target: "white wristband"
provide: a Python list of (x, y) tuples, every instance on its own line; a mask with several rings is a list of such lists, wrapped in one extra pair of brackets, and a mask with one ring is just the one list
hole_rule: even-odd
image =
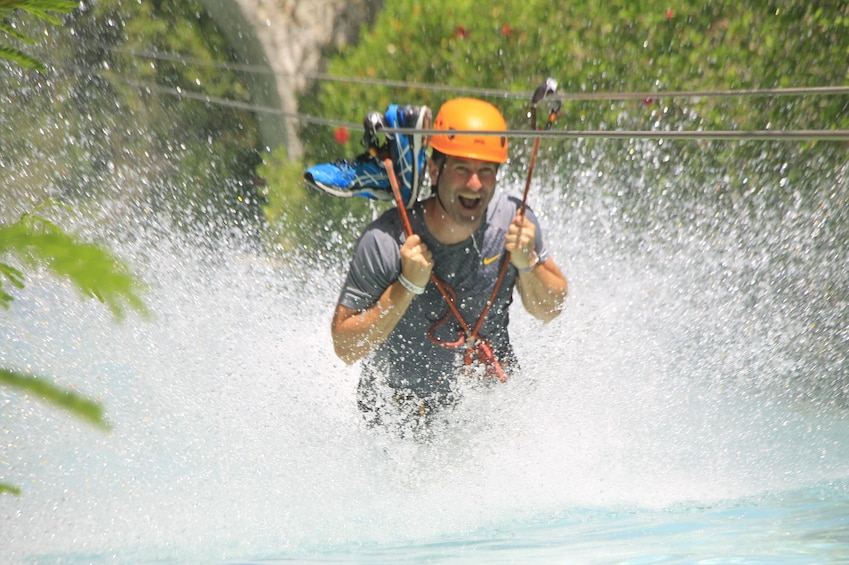
[(418, 295), (422, 295), (425, 291), (425, 287), (421, 287), (414, 284), (407, 279), (403, 274), (403, 273), (399, 275), (398, 280), (404, 288), (408, 290), (412, 293)]

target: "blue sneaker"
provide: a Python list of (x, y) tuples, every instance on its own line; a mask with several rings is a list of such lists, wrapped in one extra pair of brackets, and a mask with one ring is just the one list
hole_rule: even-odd
[(428, 107), (402, 106), (392, 104), (388, 107), (384, 115), (372, 111), (365, 117), (363, 143), (369, 150), (352, 160), (341, 160), (313, 166), (305, 171), (304, 178), (309, 187), (339, 197), (362, 196), (379, 200), (393, 200), (394, 196), (382, 157), (391, 156), (405, 208), (410, 208), (416, 202), (424, 177), (424, 170), (427, 159), (427, 136), (420, 133), (406, 134), (385, 132), (383, 128), (400, 129), (429, 129), (431, 125), (431, 112)]
[[(417, 200), (424, 178), (424, 172), (427, 159), (426, 151), (428, 143), (428, 137), (420, 132), (409, 134), (395, 133), (387, 135), (391, 155), (396, 175), (399, 181), (402, 199), (406, 208), (410, 208)], [(407, 128), (419, 130), (431, 128), (432, 118), (430, 109), (426, 106), (402, 106), (393, 104), (388, 106), (385, 115), (385, 125), (390, 128)]]
[(369, 153), (365, 152), (353, 160), (340, 160), (330, 163), (319, 164), (307, 169), (304, 174), (304, 180), (309, 187), (339, 197), (363, 196), (368, 198), (380, 200), (391, 200), (393, 196), (389, 179), (384, 164)]

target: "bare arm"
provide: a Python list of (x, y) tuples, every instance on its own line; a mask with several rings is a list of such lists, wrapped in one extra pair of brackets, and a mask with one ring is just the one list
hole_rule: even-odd
[(533, 263), (538, 260), (534, 251), (536, 227), (533, 222), (519, 213), (509, 227), (504, 249), (511, 252), (511, 262), (519, 271), (518, 289), (524, 306), (531, 315), (547, 323), (559, 315), (568, 292), (568, 285), (565, 277), (553, 259), (549, 257), (545, 262), (538, 264)]
[(539, 264), (529, 272), (520, 272), (518, 286), (523, 305), (530, 314), (546, 323), (551, 321), (560, 314), (568, 292), (568, 285), (566, 279), (552, 258), (550, 258), (543, 263)]
[[(396, 326), (416, 295), (397, 280), (387, 287), (375, 303), (365, 310), (360, 311), (341, 305), (337, 305), (331, 325), (331, 333), (335, 351), (338, 357), (349, 364), (356, 362), (384, 342)], [(402, 275), (415, 286), (426, 287), (433, 265), (431, 253), (417, 235), (411, 235), (401, 247), (401, 263)]]
[(354, 363), (382, 343), (389, 335), (408, 308), (415, 295), (396, 281), (387, 288), (376, 303), (366, 310), (358, 311), (342, 305), (337, 305), (331, 326), (334, 349), (338, 357), (349, 364)]

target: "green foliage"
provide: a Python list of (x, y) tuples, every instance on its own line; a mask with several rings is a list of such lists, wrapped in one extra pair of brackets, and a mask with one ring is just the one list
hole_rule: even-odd
[[(0, 258), (14, 257), (26, 268), (44, 267), (61, 277), (69, 279), (85, 296), (95, 297), (107, 305), (115, 318), (122, 319), (128, 307), (146, 316), (148, 312), (141, 298), (144, 287), (128, 271), (125, 265), (111, 253), (102, 247), (82, 241), (66, 233), (52, 222), (36, 215), (26, 215), (13, 224), (0, 224)], [(35, 377), (0, 367), (0, 384), (37, 397), (101, 428), (108, 429), (101, 405), (73, 391), (61, 389), (43, 378)], [(8, 309), (13, 297), (3, 289), (4, 280), (18, 289), (24, 289), (24, 271), (4, 262), (0, 262), (0, 305)], [(20, 489), (6, 484), (0, 484), (0, 493), (20, 494)]]
[[(693, 0), (675, 2), (669, 7), (628, 0), (552, 3), (547, 0), (530, 0), (488, 3), (486, 7), (472, 0), (432, 1), (425, 7), (415, 0), (401, 0), (385, 7), (371, 29), (364, 29), (361, 42), (332, 58), (328, 71), (333, 75), (527, 92), (549, 75), (559, 80), (561, 93), (606, 92), (658, 92), (674, 90), (712, 90), (818, 86), (844, 84), (847, 77), (846, 56), (849, 51), (849, 5), (841, 3), (818, 7), (807, 2), (718, 1), (706, 3)], [(698, 126), (719, 128), (810, 127), (846, 127), (849, 123), (846, 98), (834, 98), (789, 106), (777, 98), (707, 98), (687, 105), (701, 116)], [(319, 84), (316, 95), (303, 100), (322, 115), (358, 122), (366, 111), (402, 99), (438, 107), (442, 100), (455, 94), (384, 86), (330, 82)], [(649, 101), (567, 103), (563, 116), (568, 128), (622, 126), (623, 116), (630, 126), (645, 125), (657, 117), (657, 99)], [(524, 120), (521, 103), (498, 101), (512, 125)], [(823, 116), (834, 121), (822, 124)]]
[[(143, 287), (129, 272), (124, 264), (108, 251), (99, 246), (81, 241), (66, 233), (54, 224), (39, 216), (24, 216), (17, 222), (7, 225), (0, 224), (0, 258), (13, 252), (24, 265), (32, 267), (44, 266), (58, 276), (68, 278), (84, 295), (96, 298), (107, 305), (117, 319), (123, 319), (127, 306), (141, 313), (147, 313), (140, 295)], [(20, 270), (0, 262), (0, 272), (14, 287), (23, 288), (23, 276)], [(0, 305), (7, 307), (12, 298), (9, 294), (3, 291), (3, 282), (0, 278)]]
[[(261, 161), (257, 148), (261, 146), (255, 115), (248, 111), (191, 100), (173, 95), (180, 90), (249, 103), (250, 93), (238, 74), (220, 67), (221, 60), (232, 60), (234, 56), (223, 36), (217, 32), (202, 6), (196, 1), (178, 2), (131, 3), (108, 0), (93, 5), (92, 13), (80, 17), (76, 23), (84, 38), (80, 46), (96, 53), (103, 49), (97, 45), (107, 21), (118, 22), (118, 31), (108, 40), (112, 50), (103, 55), (109, 63), (109, 70), (102, 74), (124, 112), (131, 112), (147, 131), (142, 147), (134, 147), (132, 155), (144, 150), (149, 153), (166, 156), (161, 184), (151, 190), (156, 201), (170, 203), (176, 211), (186, 210), (184, 220), (189, 223), (207, 223), (216, 218), (228, 218), (237, 222), (254, 222), (260, 214), (261, 201), (254, 182), (255, 168)], [(150, 53), (174, 55), (185, 61), (149, 58)]]
[(44, 67), (42, 63), (36, 59), (19, 50), (4, 46), (0, 46), (0, 59), (4, 59), (12, 61), (23, 67), (35, 69), (44, 71)]
[[(69, 0), (1, 0), (0, 5), (0, 18), (3, 13), (18, 10), (40, 19), (56, 25), (61, 25), (60, 21), (53, 16), (50, 12), (57, 12), (68, 13), (76, 7), (76, 3)], [(0, 59), (10, 60), (25, 68), (35, 69), (41, 71), (45, 70), (44, 63), (16, 48), (0, 45)], [(31, 42), (26, 35), (20, 32), (5, 21), (0, 19), (0, 32), (20, 42), (30, 44)]]
[(32, 395), (57, 407), (64, 409), (96, 426), (106, 430), (110, 429), (109, 423), (105, 420), (102, 406), (72, 391), (65, 390), (53, 385), (43, 378), (30, 377), (20, 373), (0, 368), (0, 384), (13, 388), (19, 391)]
[[(11, 192), (38, 202), (50, 198), (87, 204), (108, 199), (173, 214), (177, 225), (223, 231), (234, 225), (253, 224), (262, 214), (254, 170), (260, 162), (260, 139), (256, 116), (250, 111), (227, 107), (180, 95), (194, 93), (249, 103), (247, 83), (239, 74), (220, 65), (236, 57), (199, 2), (129, 2), (122, 0), (85, 0), (67, 18), (62, 33), (48, 33), (44, 23), (30, 22), (27, 34), (44, 38), (35, 47), (51, 72), (47, 76), (20, 73), (0, 75), (0, 99), (4, 104), (4, 118), (0, 126), (0, 146), (6, 166), (19, 177), (8, 185)], [(138, 170), (145, 170), (145, 182), (134, 182)], [(121, 177), (129, 170), (132, 178), (127, 182)]]
[(0, 496), (4, 493), (12, 494), (16, 496), (22, 494), (19, 488), (4, 483), (0, 483)]
[[(89, 399), (71, 390), (63, 389), (54, 385), (44, 378), (31, 376), (25, 374), (0, 367), (0, 385), (31, 395), (58, 408), (63, 409), (75, 416), (105, 430), (111, 429), (105, 418), (103, 408), (100, 404)], [(21, 495), (20, 489), (12, 485), (0, 482), (0, 496), (4, 493), (15, 495)]]
[[(117, 318), (123, 317), (125, 307), (129, 306), (143, 313), (147, 313), (139, 294), (141, 287), (114, 256), (100, 247), (82, 242), (64, 232), (54, 224), (41, 217), (28, 215), (9, 225), (0, 223), (0, 258), (15, 256), (28, 267), (45, 266), (57, 274), (67, 277), (85, 294), (96, 297), (107, 304)], [(0, 384), (37, 397), (101, 428), (109, 429), (100, 405), (72, 391), (62, 389), (45, 380), (0, 367)], [(73, 2), (58, 0), (1, 0), (0, 14), (18, 9), (52, 24), (61, 23), (50, 15), (50, 11), (69, 12), (77, 5)], [(14, 298), (3, 289), (4, 280), (18, 289), (24, 289), (24, 272), (4, 262), (0, 262), (0, 305), (7, 309)], [(41, 61), (16, 49), (0, 45), (0, 58), (11, 60), (26, 68), (46, 70)], [(4, 20), (0, 20), (0, 31), (23, 42), (28, 42), (27, 37)], [(20, 488), (0, 482), (0, 494), (7, 493), (20, 496)]]
[[(556, 127), (569, 130), (732, 130), (849, 128), (849, 98), (845, 96), (715, 96), (672, 98), (664, 92), (742, 90), (843, 85), (849, 82), (849, 4), (751, 0), (709, 2), (682, 0), (660, 5), (634, 0), (555, 2), (548, 0), (500, 0), (483, 4), (473, 0), (400, 0), (385, 4), (372, 26), (363, 28), (359, 42), (329, 56), (327, 74), (370, 82), (320, 81), (299, 102), (304, 113), (358, 124), (369, 110), (382, 110), (390, 102), (425, 104), (436, 110), (445, 99), (466, 94), (466, 88), (529, 93), (548, 76), (559, 81), (559, 93), (567, 97)], [(679, 156), (706, 153), (704, 171), (726, 170), (730, 182), (739, 186), (746, 179), (756, 187), (758, 175), (771, 173), (755, 166), (764, 144), (716, 144), (705, 152), (706, 142), (681, 142), (662, 148)], [(662, 190), (675, 185), (674, 172), (661, 168), (651, 171), (628, 157), (628, 142), (590, 141), (581, 144), (585, 152), (605, 142), (611, 169), (655, 176), (643, 184)], [(815, 153), (827, 163), (845, 159), (844, 144), (819, 142), (772, 145), (769, 150), (792, 171), (805, 170), (805, 165), (793, 168)], [(357, 153), (354, 143), (334, 144), (331, 129), (308, 124), (303, 130), (307, 165)], [(511, 128), (527, 129), (527, 99), (517, 96), (489, 98), (501, 108)], [(582, 166), (569, 156), (576, 143), (547, 141), (552, 160)], [(511, 144), (511, 167), (521, 167), (528, 148), (518, 139)], [(644, 99), (579, 99), (574, 95), (645, 93)], [(328, 198), (326, 223), (334, 217)], [(414, 85), (443, 85), (439, 91)]]
[(277, 223), (294, 219), (295, 215), (308, 207), (309, 196), (306, 192), (298, 188), (302, 181), (302, 163), (289, 161), (284, 148), (280, 148), (272, 153), (258, 171), (266, 183), (266, 197), (267, 203), (264, 209), (266, 218), (272, 223)]
[[(8, 265), (0, 263), (0, 274), (4, 277), (14, 286), (20, 289), (24, 289), (24, 280), (22, 272)], [(0, 305), (7, 309), (14, 298), (2, 289), (2, 278), (0, 278)]]

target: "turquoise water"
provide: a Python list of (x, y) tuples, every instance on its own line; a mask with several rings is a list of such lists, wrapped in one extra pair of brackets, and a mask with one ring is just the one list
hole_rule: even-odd
[(846, 561), (849, 549), (849, 499), (845, 484), (718, 503), (705, 507), (684, 505), (663, 510), (619, 509), (573, 509), (545, 520), (505, 525), (454, 537), (381, 546), (352, 546), (324, 551), (317, 555), (303, 555), (305, 559), (315, 558), (321, 562), (347, 562), (388, 563), (407, 562), (440, 563), (609, 563), (647, 564), (662, 563), (838, 563)]
[[(104, 226), (80, 225), (88, 233), (105, 235), (151, 285), (152, 320), (114, 324), (101, 304), (81, 301), (73, 289), (37, 273), (0, 320), (0, 363), (47, 376), (103, 402), (113, 430), (96, 431), (31, 399), (0, 391), (4, 421), (0, 443), (0, 480), (21, 486), (22, 496), (0, 498), (0, 555), (9, 563), (163, 562), (168, 563), (836, 563), (849, 561), (849, 415), (846, 408), (847, 342), (846, 171), (833, 171), (802, 190), (778, 179), (763, 178), (766, 193), (774, 181), (786, 200), (745, 193), (734, 203), (717, 190), (696, 190), (681, 165), (681, 187), (649, 194), (644, 184), (609, 178), (589, 164), (573, 175), (544, 170), (558, 182), (535, 190), (532, 203), (539, 210), (554, 252), (572, 284), (565, 314), (543, 327), (516, 309), (511, 330), (523, 367), (523, 376), (494, 389), (464, 382), (466, 400), (428, 442), (407, 441), (364, 427), (353, 403), (358, 368), (344, 366), (332, 353), (328, 325), (347, 253), (255, 251), (237, 241), (199, 241), (149, 217), (116, 223), (136, 226), (129, 234), (109, 227), (116, 209), (104, 206)], [(122, 177), (117, 187), (139, 180)]]

